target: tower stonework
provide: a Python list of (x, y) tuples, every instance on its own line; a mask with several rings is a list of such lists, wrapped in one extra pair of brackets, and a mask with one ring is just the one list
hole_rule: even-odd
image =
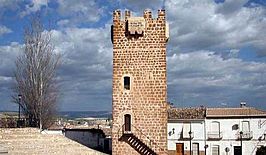
[(166, 22), (164, 10), (158, 10), (158, 17), (154, 18), (152, 16), (152, 12), (145, 9), (143, 17), (132, 17), (130, 11), (125, 11), (124, 18), (122, 19), (120, 10), (115, 10), (113, 13), (112, 37), (113, 47), (113, 77), (112, 112), (113, 116), (112, 137), (112, 155), (119, 155), (152, 154), (167, 154), (167, 89), (166, 66), (166, 45), (169, 35), (168, 27)]

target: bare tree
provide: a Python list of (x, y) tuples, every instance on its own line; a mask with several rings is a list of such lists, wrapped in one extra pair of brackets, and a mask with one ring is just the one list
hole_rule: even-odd
[(42, 24), (40, 16), (37, 15), (32, 18), (29, 26), (25, 28), (24, 37), (24, 43), (25, 45), (23, 53), (19, 56), (16, 61), (15, 80), (15, 85), (14, 90), (15, 94), (21, 94), (22, 98), (21, 103), (19, 103), (17, 99), (17, 95), (13, 95), (12, 97), (15, 103), (20, 104), (22, 111), (25, 115), (27, 117), (31, 120), (31, 124), (38, 126), (42, 129), (49, 127), (56, 110), (56, 105), (59, 93), (55, 77), (60, 58), (59, 54), (54, 54), (54, 48), (51, 43), (51, 31), (44, 30), (43, 24)]

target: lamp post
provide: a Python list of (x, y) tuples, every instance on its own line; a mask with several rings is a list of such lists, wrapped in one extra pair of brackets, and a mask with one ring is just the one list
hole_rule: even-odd
[(192, 139), (192, 133), (190, 129), (189, 133), (190, 143), (190, 155), (192, 155), (192, 143), (191, 145)]
[(240, 135), (241, 147), (241, 155), (242, 155), (242, 139), (243, 133), (244, 132), (240, 131)]
[(205, 155), (208, 153), (206, 151), (208, 147), (207, 143), (204, 147), (205, 151)]
[(18, 119), (20, 122), (20, 109), (22, 96), (21, 94), (18, 94), (19, 108), (18, 115)]

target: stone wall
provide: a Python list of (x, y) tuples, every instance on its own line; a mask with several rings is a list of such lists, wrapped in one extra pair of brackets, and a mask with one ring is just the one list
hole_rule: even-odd
[[(166, 154), (167, 144), (167, 94), (166, 71), (166, 44), (167, 40), (165, 14), (165, 10), (158, 10), (158, 17), (153, 19), (151, 11), (144, 11), (143, 17), (138, 17), (136, 22), (137, 23), (127, 23), (128, 19), (133, 20), (129, 11), (125, 11), (125, 19), (121, 19), (121, 12), (117, 9), (113, 14), (112, 38), (113, 46), (113, 117), (112, 140), (112, 149), (113, 155), (120, 155), (129, 154), (133, 155), (138, 153), (126, 143), (118, 140), (121, 135), (122, 126), (124, 123), (124, 114), (131, 114), (132, 131), (138, 137), (146, 135), (155, 142), (154, 146), (159, 145), (156, 147), (152, 147), (157, 154)], [(124, 77), (126, 76), (130, 77), (130, 90), (124, 88)], [(140, 135), (139, 129), (144, 134)], [(132, 28), (127, 26), (137, 26)]]

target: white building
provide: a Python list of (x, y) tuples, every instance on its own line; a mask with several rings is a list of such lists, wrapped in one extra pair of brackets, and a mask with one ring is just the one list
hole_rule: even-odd
[(190, 149), (192, 155), (240, 155), (242, 150), (243, 155), (255, 155), (257, 148), (266, 144), (266, 112), (264, 111), (242, 105), (242, 108), (196, 108), (174, 109), (176, 108), (169, 109), (168, 128), (168, 146), (169, 154), (180, 155), (190, 154)]
[(106, 137), (106, 136), (103, 130), (101, 129), (93, 129), (95, 128), (90, 129), (86, 128), (82, 129), (82, 128), (79, 129), (75, 128), (73, 129), (65, 128), (63, 131), (64, 136), (79, 143), (93, 149), (107, 153), (110, 153), (111, 151), (111, 139)]

